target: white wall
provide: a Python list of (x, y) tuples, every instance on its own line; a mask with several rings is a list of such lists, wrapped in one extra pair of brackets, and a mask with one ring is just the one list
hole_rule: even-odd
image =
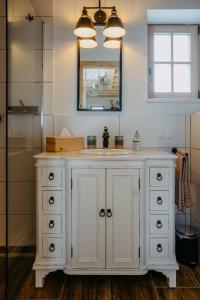
[(86, 136), (90, 134), (98, 135), (100, 144), (101, 142), (100, 136), (104, 125), (107, 125), (113, 135), (120, 133), (125, 136), (125, 142), (126, 146), (131, 146), (131, 139), (136, 129), (141, 132), (143, 146), (148, 147), (171, 147), (173, 146), (186, 147), (186, 122), (188, 114), (200, 110), (200, 104), (192, 103), (147, 103), (147, 22), (146, 18), (148, 9), (179, 9), (200, 8), (200, 0), (188, 0), (126, 0), (122, 1), (118, 0), (101, 1), (103, 5), (116, 5), (118, 12), (124, 23), (127, 33), (123, 42), (123, 112), (121, 113), (92, 113), (76, 112), (77, 58), (76, 39), (73, 32), (76, 22), (81, 13), (82, 5), (94, 5), (98, 2), (94, 0), (80, 1), (55, 0), (54, 3), (54, 87), (53, 107), (51, 119), (48, 116), (48, 126), (51, 125), (51, 134), (58, 134), (62, 126), (67, 126), (72, 130), (74, 134), (80, 134)]

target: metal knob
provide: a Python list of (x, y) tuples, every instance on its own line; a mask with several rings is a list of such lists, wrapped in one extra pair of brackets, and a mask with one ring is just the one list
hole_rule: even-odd
[(54, 180), (54, 173), (52, 171), (49, 175), (49, 180)]
[(159, 197), (161, 196), (157, 197), (157, 204), (160, 205), (164, 202), (163, 201), (161, 197)]
[(55, 250), (55, 246), (52, 242), (49, 247), (49, 250), (50, 252), (54, 252)]
[(157, 180), (160, 181), (162, 180), (162, 174), (161, 173), (157, 173)]
[(162, 245), (161, 244), (157, 244), (157, 252), (161, 253), (162, 251)]
[(50, 220), (49, 224), (49, 228), (52, 228), (50, 229), (54, 228), (55, 225), (54, 220)]
[(158, 229), (162, 228), (162, 224), (161, 220), (158, 220), (156, 224), (156, 226)]
[(52, 195), (49, 199), (49, 204), (51, 204), (51, 205), (55, 203), (54, 197)]
[(107, 217), (111, 217), (112, 215), (112, 210), (111, 209), (107, 209), (107, 214), (106, 212)]
[(105, 209), (101, 209), (99, 213), (100, 217), (104, 217), (105, 215)]

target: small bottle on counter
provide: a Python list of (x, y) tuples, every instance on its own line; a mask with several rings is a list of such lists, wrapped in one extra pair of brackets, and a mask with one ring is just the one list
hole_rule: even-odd
[(90, 149), (95, 149), (96, 147), (96, 136), (87, 136), (87, 148)]
[(138, 151), (142, 150), (141, 149), (141, 140), (139, 134), (139, 133), (140, 132), (136, 131), (134, 136), (133, 143), (133, 150)]
[(120, 149), (123, 148), (123, 136), (115, 136), (115, 147), (116, 149)]

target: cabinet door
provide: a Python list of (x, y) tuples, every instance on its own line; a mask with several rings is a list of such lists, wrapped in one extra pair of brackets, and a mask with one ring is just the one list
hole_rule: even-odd
[[(107, 199), (106, 234), (106, 268), (139, 268), (139, 169), (107, 169)], [(113, 211), (111, 215), (109, 210)]]
[(101, 209), (105, 209), (105, 169), (73, 169), (72, 172), (73, 185), (72, 194), (72, 241), (73, 252), (72, 263), (72, 268), (105, 268), (105, 216), (100, 216), (99, 214)]

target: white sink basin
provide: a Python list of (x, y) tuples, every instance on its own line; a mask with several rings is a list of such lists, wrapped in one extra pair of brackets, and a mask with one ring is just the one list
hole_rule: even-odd
[(85, 149), (80, 151), (80, 154), (89, 155), (103, 155), (107, 156), (118, 155), (128, 155), (133, 154), (133, 151), (128, 149)]

